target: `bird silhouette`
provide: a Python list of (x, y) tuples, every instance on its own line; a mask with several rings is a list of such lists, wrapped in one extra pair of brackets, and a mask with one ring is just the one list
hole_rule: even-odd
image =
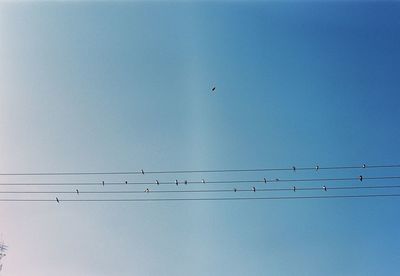
[(324, 185), (323, 187), (324, 191), (327, 191), (327, 187)]
[(102, 183), (103, 187), (105, 184), (103, 180)]
[(141, 173), (144, 174), (144, 170), (142, 169), (141, 168)]
[(267, 181), (265, 177), (264, 179), (264, 183), (267, 183)]
[(205, 182), (205, 180), (203, 178), (202, 181), (203, 185)]
[(159, 181), (157, 180), (156, 179), (156, 184), (159, 185)]
[(175, 184), (178, 185), (179, 184), (177, 179), (176, 181), (175, 179)]
[(56, 199), (57, 203), (59, 203), (59, 200), (57, 196)]
[(79, 190), (77, 188), (76, 191), (77, 195), (79, 195)]
[(237, 192), (237, 190), (238, 189), (234, 188), (234, 192)]
[(188, 183), (186, 179), (184, 182), (184, 184), (187, 184)]
[(256, 190), (256, 188), (254, 187), (252, 187), (253, 192), (257, 191)]
[(212, 89), (212, 91), (213, 93), (216, 89), (215, 85)]
[(127, 180), (126, 182), (125, 180), (125, 184), (128, 184)]
[(293, 186), (293, 190), (295, 193), (296, 189), (296, 186)]
[(359, 177), (360, 182), (361, 181), (363, 181), (363, 176), (361, 174)]

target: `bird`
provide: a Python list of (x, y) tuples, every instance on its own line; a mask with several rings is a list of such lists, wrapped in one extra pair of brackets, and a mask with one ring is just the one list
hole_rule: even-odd
[(104, 182), (103, 180), (102, 183), (103, 187), (105, 183)]
[(316, 167), (315, 167), (317, 171), (318, 171), (320, 167), (319, 166), (318, 164)]
[(203, 185), (205, 182), (205, 180), (203, 178), (202, 181)]
[(144, 174), (144, 170), (142, 169), (141, 168), (141, 173)]
[(366, 168), (366, 164), (362, 164), (364, 165), (361, 167)]
[(213, 92), (217, 89), (216, 88), (214, 85), (212, 88), (212, 92)]
[(188, 183), (186, 179), (184, 182), (184, 184), (187, 184)]
[(265, 177), (264, 179), (264, 183), (267, 183), (267, 181)]
[(296, 167), (294, 166), (292, 166), (293, 171), (296, 171)]
[(126, 182), (125, 180), (125, 184), (128, 184), (127, 180)]
[(77, 188), (76, 191), (77, 195), (79, 195), (79, 190)]
[(295, 193), (296, 189), (296, 186), (293, 186), (293, 190)]
[(57, 203), (59, 203), (59, 200), (57, 196), (56, 199)]
[(149, 193), (149, 189), (147, 187), (145, 191), (147, 193)]
[(252, 187), (253, 192), (257, 191), (256, 190), (256, 188), (254, 187)]
[(277, 178), (274, 180), (278, 182), (279, 180), (279, 178)]
[(324, 185), (323, 187), (324, 191), (327, 191), (327, 187)]
[(363, 181), (363, 176), (361, 174), (359, 177), (360, 182), (361, 181)]
[(234, 188), (234, 192), (237, 192), (237, 190), (238, 189)]
[(159, 181), (157, 180), (156, 179), (156, 184), (159, 185)]
[(176, 181), (175, 179), (175, 184), (178, 185), (179, 184), (177, 179)]

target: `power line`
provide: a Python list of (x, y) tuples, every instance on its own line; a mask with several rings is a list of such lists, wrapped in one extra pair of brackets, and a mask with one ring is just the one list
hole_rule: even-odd
[[(239, 189), (235, 188), (231, 189), (211, 189), (189, 190), (135, 190), (113, 191), (0, 191), (0, 194), (133, 194), (156, 193), (209, 193), (232, 192), (268, 192), (289, 191), (293, 191), (293, 187), (285, 188), (255, 188), (250, 189)], [(375, 185), (371, 186), (336, 186), (328, 187), (330, 186), (314, 187), (296, 187), (296, 191), (307, 191), (324, 190), (326, 187), (326, 190), (351, 190), (374, 189), (389, 189), (400, 188), (400, 185)]]
[[(222, 180), (208, 181), (204, 180), (198, 181), (188, 181), (186, 180), (178, 182), (178, 185), (201, 184), (235, 184), (266, 183), (303, 182), (321, 182), (344, 181), (351, 181), (355, 180), (360, 181), (360, 176), (356, 177), (338, 178), (312, 178), (290, 179), (281, 179), (277, 178), (273, 179), (261, 179), (239, 180)], [(7, 183), (0, 183), (0, 186), (113, 186), (136, 185), (177, 185), (177, 180), (173, 181), (159, 181), (157, 180), (153, 182), (131, 182), (127, 181), (115, 182), (70, 182), (29, 182)], [(368, 177), (362, 176), (362, 180), (381, 180), (400, 179), (400, 176), (386, 176)]]
[[(312, 199), (338, 199), (361, 198), (381, 198), (396, 197), (400, 197), (400, 194), (369, 194), (365, 195), (338, 195), (316, 196), (288, 196), (266, 197), (229, 197), (207, 198), (152, 198), (148, 199), (144, 198), (137, 199), (139, 198), (131, 199), (133, 198), (119, 199), (57, 199), (59, 203), (62, 202), (154, 202), (161, 201), (159, 202), (168, 201), (223, 201), (252, 200), (289, 200)], [(0, 199), (0, 202), (53, 202), (56, 200), (46, 199), (17, 199)]]
[(240, 172), (255, 172), (278, 171), (293, 171), (300, 170), (298, 171), (317, 170), (339, 170), (362, 169), (391, 168), (400, 168), (400, 164), (376, 165), (371, 165), (361, 164), (363, 165), (345, 166), (320, 166), (318, 165), (310, 167), (298, 167), (294, 166), (290, 167), (272, 168), (261, 168), (239, 169), (226, 169), (204, 170), (177, 170), (147, 171), (143, 170), (137, 171), (108, 171), (86, 172), (38, 172), (16, 173), (0, 173), (0, 176), (55, 176), (78, 175), (129, 175), (152, 174), (178, 174), (201, 173), (217, 173)]

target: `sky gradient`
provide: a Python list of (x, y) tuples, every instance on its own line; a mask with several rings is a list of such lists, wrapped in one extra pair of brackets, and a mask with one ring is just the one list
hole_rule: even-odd
[[(75, 171), (115, 171), (279, 167), (325, 165), (398, 164), (400, 149), (399, 107), (400, 69), (400, 6), (399, 2), (248, 2), (153, 3), (135, 2), (24, 3), (0, 3), (0, 172)], [(400, 224), (398, 220), (399, 198), (380, 199), (285, 201), (110, 203), (0, 203), (0, 231), (10, 248), (1, 275), (19, 276), (181, 275), (397, 275), (400, 258)], [(15, 181), (154, 181), (154, 176), (34, 177), (1, 177), (0, 182)], [(181, 180), (280, 177), (316, 177), (316, 172), (296, 172), (294, 176), (288, 173), (208, 175), (182, 175)], [(318, 172), (318, 177), (350, 177), (364, 172)], [(368, 170), (368, 175), (399, 175), (399, 170)], [(209, 93), (214, 84), (218, 93)], [(175, 176), (159, 176), (166, 181)], [(0, 186), (2, 192), (13, 188)]]

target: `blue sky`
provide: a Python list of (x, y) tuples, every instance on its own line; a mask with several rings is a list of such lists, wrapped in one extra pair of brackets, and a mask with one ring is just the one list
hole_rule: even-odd
[[(400, 132), (398, 126), (399, 111), (400, 33), (400, 4), (395, 2), (234, 2), (165, 2), (130, 2), (72, 3), (0, 3), (0, 167), (2, 172), (57, 171), (104, 171), (278, 167), (325, 165), (384, 164), (398, 163)], [(133, 203), (86, 203), (57, 205), (46, 203), (0, 203), (0, 231), (10, 247), (9, 255), (4, 259), (4, 275), (277, 275), (396, 275), (400, 258), (398, 198), (347, 200)], [(140, 176), (27, 178), (23, 177), (2, 177), (1, 182), (14, 181), (154, 181), (154, 176)], [(316, 177), (316, 172), (207, 175), (182, 175), (192, 180), (205, 179)], [(318, 177), (346, 177), (358, 175), (363, 171), (318, 172)], [(398, 170), (368, 170), (368, 175), (398, 175)], [(217, 85), (217, 94), (209, 94), (213, 85)], [(160, 180), (170, 180), (176, 176), (160, 176)]]

